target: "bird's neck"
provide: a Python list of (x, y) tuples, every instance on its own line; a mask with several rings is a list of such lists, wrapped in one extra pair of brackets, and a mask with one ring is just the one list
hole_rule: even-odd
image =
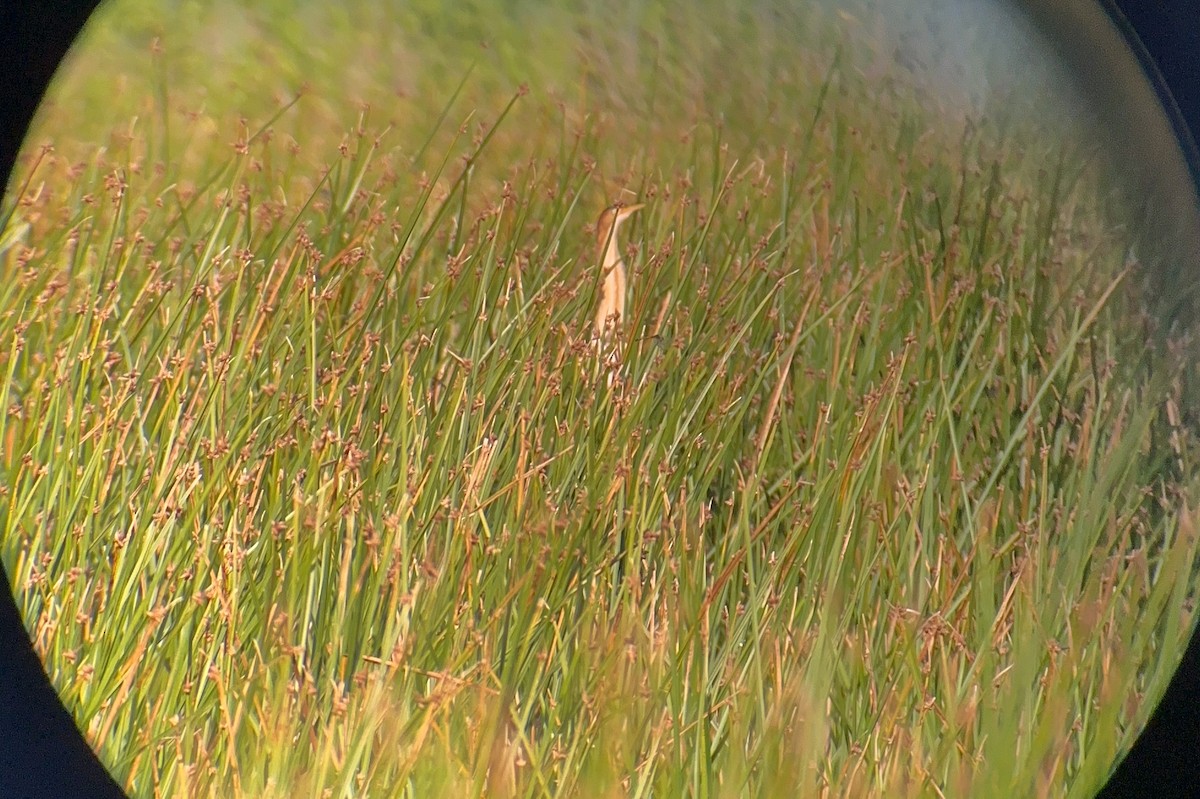
[(617, 240), (617, 229), (615, 225), (608, 237), (603, 264), (606, 271), (611, 269), (619, 265), (621, 258)]

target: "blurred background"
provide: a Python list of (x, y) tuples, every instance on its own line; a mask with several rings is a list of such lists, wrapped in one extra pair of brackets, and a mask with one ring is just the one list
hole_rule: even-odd
[[(1101, 71), (1041, 30), (1063, 10), (1002, 3), (749, 2), (531, 3), (113, 2), (96, 13), (43, 105), (4, 203), (0, 256), (11, 279), (0, 295), (6, 413), (0, 425), (3, 557), (31, 634), (58, 690), (104, 760), (137, 795), (796, 795), (1091, 795), (1144, 723), (1191, 631), (1195, 581), (1194, 294), (1196, 202), (1179, 150), (1132, 58), (1097, 14), (1074, 13), (1105, 55)], [(600, 281), (595, 219), (611, 202), (645, 203), (619, 242), (631, 275), (618, 359), (598, 361), (586, 341)]]

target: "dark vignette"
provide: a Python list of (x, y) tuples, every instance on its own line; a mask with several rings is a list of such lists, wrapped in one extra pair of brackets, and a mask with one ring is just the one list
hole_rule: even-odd
[[(7, 799), (74, 798), (123, 799), (126, 795), (109, 774), (80, 733), (53, 688), (27, 634), (16, 605), (8, 575), (0, 563), (4, 585), (0, 592), (0, 797)], [(7, 186), (23, 138), (52, 75), (99, 0), (0, 0), (0, 187)], [(0, 217), (0, 227), (8, 221)]]
[[(80, 798), (121, 799), (126, 796), (96, 757), (57, 696), (28, 637), (13, 596), (8, 575), (0, 563), (4, 586), (0, 593), (0, 799)], [(23, 138), (52, 75), (100, 0), (0, 0), (0, 186), (7, 186)], [(1164, 697), (1135, 746), (1117, 768), (1100, 796), (1107, 799), (1125, 796), (1186, 797), (1200, 791), (1200, 637), (1195, 632)], [(1194, 145), (1200, 128), (1200, 61), (1193, 56), (1200, 51), (1200, 9), (1188, 0), (1100, 0), (1124, 32), (1140, 40), (1139, 57), (1182, 139), (1193, 133), (1184, 146), (1194, 178), (1200, 179), (1200, 158)]]
[[(1200, 51), (1200, 7), (1190, 0), (1100, 0), (1111, 18), (1133, 42), (1136, 53), (1178, 133), (1193, 180), (1200, 184), (1200, 155), (1195, 144), (1200, 136), (1200, 61), (1194, 55)], [(1194, 630), (1179, 665), (1163, 697), (1136, 743), (1116, 769), (1099, 795), (1103, 799), (1126, 797), (1191, 797), (1200, 795), (1200, 627)]]

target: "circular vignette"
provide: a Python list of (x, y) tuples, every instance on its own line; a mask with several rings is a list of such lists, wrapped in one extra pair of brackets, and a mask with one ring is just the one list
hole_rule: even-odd
[[(1099, 0), (1099, 4), (1130, 44), (1174, 129), (1193, 181), (1200, 185), (1200, 149), (1196, 146), (1200, 133), (1200, 63), (1190, 56), (1200, 45), (1200, 11), (1185, 0), (1145, 3), (1138, 0)], [(1200, 761), (1194, 757), (1200, 740), (1200, 635), (1194, 627), (1188, 645), (1166, 690), (1138, 739), (1116, 768), (1098, 796), (1104, 799), (1131, 796), (1187, 797), (1195, 795), (1195, 786), (1200, 784)]]
[[(100, 762), (54, 690), (28, 636), (15, 603), (8, 574), (0, 564), (4, 584), (0, 594), (0, 742), (0, 796), (34, 799), (41, 797), (120, 799), (127, 796)], [(15, 3), (6, 1), (0, 9), (0, 184), (6, 188), (23, 138), (53, 74), (100, 0), (60, 0), (56, 2)], [(7, 218), (0, 218), (0, 229), (7, 225)]]
[[(127, 796), (103, 767), (57, 696), (32, 645), (15, 603), (8, 575), (0, 563), (5, 590), (0, 593), (0, 741), (0, 797), (122, 797)], [(17, 4), (6, 1), (0, 9), (0, 176), (7, 187), (19, 148), (49, 81), (100, 0), (73, 0)], [(1188, 130), (1200, 131), (1200, 67), (1187, 55), (1200, 45), (1200, 13), (1183, 0), (1148, 4), (1130, 0), (1100, 0), (1100, 4), (1130, 41), (1178, 134), (1194, 178), (1200, 174), (1194, 134), (1188, 142)], [(1185, 796), (1200, 780), (1200, 762), (1192, 756), (1200, 742), (1200, 715), (1195, 714), (1200, 687), (1200, 638), (1194, 633), (1175, 675), (1139, 740), (1118, 767), (1100, 796), (1111, 797), (1130, 795)]]

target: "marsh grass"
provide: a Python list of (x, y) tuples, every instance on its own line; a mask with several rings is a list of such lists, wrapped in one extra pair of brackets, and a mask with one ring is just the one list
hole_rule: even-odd
[[(475, 18), (436, 16), (451, 32), (419, 24), (427, 40), (392, 41), (356, 17), (325, 11), (320, 64), (386, 44), (422, 64), (400, 123), (317, 84), (295, 103), (223, 65), (207, 85), (240, 85), (237, 97), (199, 96), (184, 83), (188, 35), (204, 43), (203, 6), (186, 5), (173, 35), (95, 33), (112, 46), (78, 58), (135, 57), (121, 102), (89, 106), (115, 133), (50, 134), (70, 103), (100, 89), (70, 77), (29, 152), (5, 208), (1, 307), (3, 553), (35, 641), (64, 699), (118, 777), (141, 796), (890, 796), (1091, 795), (1161, 692), (1191, 621), (1195, 444), (1171, 358), (1149, 346), (1138, 267), (1126, 261), (1128, 231), (1113, 228), (1114, 200), (1087, 144), (1030, 127), (934, 126), (917, 99), (872, 85), (833, 43), (836, 14), (780, 19), (711, 7), (643, 49), (657, 10), (598, 28), (564, 15), (554, 54), (585, 80), (526, 93), (512, 75), (530, 67), (517, 22), (467, 71), (437, 46)], [(621, 364), (606, 375), (586, 343), (598, 280), (587, 225), (623, 189), (648, 204), (626, 227), (632, 291)], [(260, 54), (283, 70), (313, 31), (309, 8), (279, 17)], [(745, 55), (736, 92), (723, 49), (735, 40), (763, 43)], [(807, 47), (784, 68), (777, 57), (801, 32)], [(627, 85), (652, 67), (668, 86)]]

